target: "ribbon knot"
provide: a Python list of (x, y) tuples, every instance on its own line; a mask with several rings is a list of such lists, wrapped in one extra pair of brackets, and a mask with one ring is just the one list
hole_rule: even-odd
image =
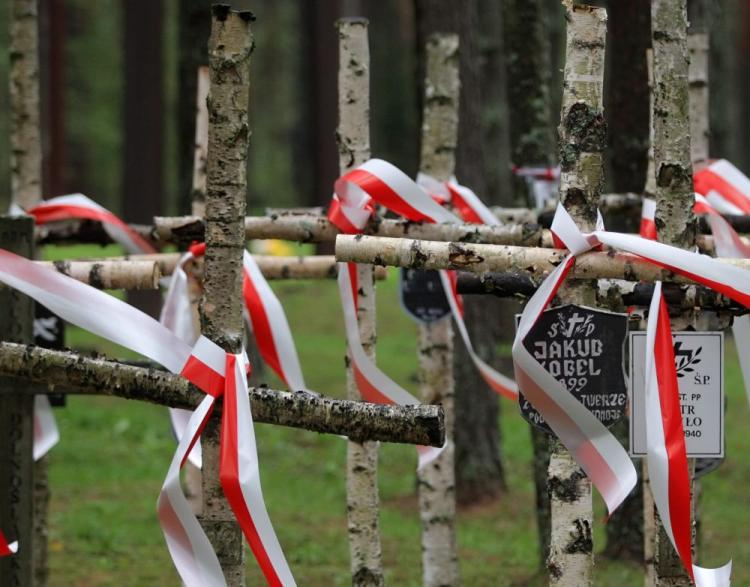
[[(570, 215), (561, 204), (558, 204), (551, 228), (554, 243), (557, 248), (565, 248), (569, 250), (571, 254), (575, 256), (593, 249), (601, 245), (596, 233), (585, 233), (580, 230)], [(597, 210), (597, 222), (596, 231), (600, 231), (604, 229), (603, 224), (603, 220), (601, 215)]]

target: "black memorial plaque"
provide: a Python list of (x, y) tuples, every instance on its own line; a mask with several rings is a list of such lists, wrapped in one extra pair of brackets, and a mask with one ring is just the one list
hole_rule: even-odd
[(438, 271), (401, 268), (400, 276), (400, 297), (402, 305), (409, 316), (421, 323), (431, 323), (442, 319), (450, 314), (450, 307)]
[[(524, 344), (527, 350), (588, 409), (606, 426), (610, 426), (623, 418), (628, 400), (626, 380), (623, 365), (623, 357), (627, 328), (627, 315), (614, 313), (573, 305), (567, 305), (545, 311), (527, 336)], [(534, 426), (551, 433), (551, 429), (529, 401), (519, 391), (519, 405), (523, 417)]]
[[(35, 315), (33, 327), (34, 344), (41, 347), (51, 349), (64, 349), (64, 344), (65, 322), (59, 317), (42, 305), (37, 303), (35, 306)], [(49, 394), (48, 397), (51, 405), (57, 407), (66, 406), (66, 396), (63, 394)]]

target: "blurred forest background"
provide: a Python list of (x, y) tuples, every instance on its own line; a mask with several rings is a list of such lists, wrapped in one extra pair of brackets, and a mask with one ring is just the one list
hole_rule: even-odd
[[(148, 221), (151, 214), (188, 211), (195, 65), (204, 59), (210, 1), (198, 0), (43, 0), (41, 4), (45, 154), (45, 185), (45, 197), (81, 191), (131, 221)], [(256, 13), (256, 48), (252, 62), (251, 124), (253, 131), (249, 162), (249, 200), (251, 207), (325, 204), (336, 172), (335, 123), (337, 47), (333, 23), (338, 16), (364, 14), (371, 20), (373, 153), (394, 162), (410, 173), (416, 172), (419, 138), (419, 19), (431, 3), (396, 0), (244, 0), (233, 3)], [(750, 105), (745, 98), (750, 80), (750, 2), (742, 0), (702, 1), (705, 23), (711, 34), (711, 156), (728, 158), (746, 172), (750, 171)], [(474, 45), (473, 73), (481, 98), (481, 124), (461, 134), (481, 148), (487, 172), (487, 189), (507, 195), (508, 169), (512, 156), (505, 68), (515, 56), (503, 50), (502, 0), (475, 0), (465, 3), (460, 24)], [(610, 3), (608, 54), (623, 66), (608, 68), (606, 113), (610, 130), (610, 158), (629, 150), (631, 169), (609, 173), (610, 189), (639, 190), (645, 170), (645, 109), (627, 93), (627, 80), (615, 79), (643, 71), (646, 62), (637, 46), (648, 42), (647, 29), (633, 27), (638, 14), (648, 14), (648, 0)], [(550, 129), (557, 127), (564, 26), (559, 0), (540, 0), (541, 13), (547, 20), (550, 86)], [(8, 196), (8, 59), (0, 60), (0, 206)], [(0, 45), (8, 46), (8, 4), (0, 8)], [(635, 130), (623, 138), (623, 123)], [(615, 185), (621, 176), (627, 185)]]

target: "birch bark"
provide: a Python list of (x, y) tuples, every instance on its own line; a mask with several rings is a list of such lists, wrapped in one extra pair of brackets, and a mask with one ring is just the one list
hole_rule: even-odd
[[(561, 121), (559, 129), (561, 178), (560, 183), (560, 201), (582, 230), (593, 230), (596, 224), (597, 211), (603, 180), (603, 151), (606, 139), (606, 128), (603, 116), (603, 86), (606, 28), (606, 13), (604, 9), (578, 5), (568, 2), (566, 6), (567, 34)], [(591, 483), (569, 453), (559, 442), (554, 441), (550, 456), (548, 488), (550, 495), (551, 525), (550, 550), (547, 565), (550, 576), (550, 585), (569, 587), (591, 585), (593, 560)], [(583, 281), (572, 285), (564, 285), (558, 295), (560, 302), (596, 306), (596, 286), (592, 281)]]
[[(691, 134), (689, 75), (688, 27), (686, 0), (653, 0), (652, 5), (652, 36), (654, 71), (653, 143), (656, 183), (656, 221), (658, 241), (691, 250), (696, 243), (696, 218), (693, 211), (694, 197), (691, 155)], [(654, 507), (655, 539), (653, 547), (653, 570), (647, 570), (647, 585), (670, 587), (689, 586), (691, 582), (659, 519), (658, 513)], [(691, 499), (691, 515), (694, 511), (694, 503)], [(698, 146), (700, 150), (705, 144), (701, 141)], [(694, 465), (691, 461), (691, 479)]]
[[(456, 586), (459, 582), (455, 529), (456, 493), (455, 488), (455, 448), (453, 439), (454, 417), (453, 336), (451, 318), (448, 316), (439, 321), (420, 325), (418, 354), (420, 386), (425, 403), (442, 405), (446, 419), (446, 447), (439, 457), (418, 471), (418, 480), (422, 542), (423, 585), (427, 587)], [(435, 33), (429, 37), (426, 46), (426, 70), (420, 170), (440, 181), (447, 181), (454, 173), (458, 122), (459, 82), (458, 59), (458, 35)]]
[[(339, 118), (337, 137), (339, 156), (339, 172), (343, 174), (370, 158), (369, 107), (369, 81), (370, 69), (367, 31), (368, 21), (360, 18), (344, 18), (337, 22), (339, 37), (339, 61), (338, 84)], [(384, 584), (379, 526), (379, 500), (377, 479), (378, 443), (370, 441), (358, 442), (350, 439), (347, 452), (347, 503), (350, 564), (353, 585), (360, 587), (380, 586)], [(356, 268), (359, 287), (357, 296), (359, 332), (365, 352), (374, 360), (375, 356), (375, 294), (372, 265), (360, 265)], [(347, 370), (348, 398), (355, 400), (361, 399), (351, 366)]]
[[(249, 93), (249, 59), (254, 45), (249, 23), (254, 19), (252, 13), (231, 11), (228, 6), (215, 5), (212, 10), (212, 28), (209, 43), (210, 78), (206, 209), (206, 245), (204, 276), (204, 294), (201, 305), (202, 333), (230, 353), (240, 353), (243, 346), (242, 288), (242, 259), (245, 243), (243, 222), (246, 208), (246, 165), (249, 134), (248, 117)], [(244, 548), (241, 530), (223, 494), (219, 479), (219, 439), (220, 419), (213, 416), (202, 435), (203, 466), (201, 523), (216, 551), (228, 584), (233, 587), (244, 585)]]

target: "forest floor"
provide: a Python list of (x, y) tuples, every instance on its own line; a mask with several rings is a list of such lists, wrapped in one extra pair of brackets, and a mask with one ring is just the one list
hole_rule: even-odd
[[(50, 533), (51, 586), (66, 587), (180, 585), (171, 562), (155, 514), (155, 502), (175, 447), (164, 408), (123, 399), (72, 397), (65, 408), (56, 411), (62, 439), (49, 456), (52, 493)], [(263, 489), (270, 515), (298, 583), (305, 586), (349, 585), (344, 468), (346, 444), (341, 438), (260, 424), (257, 432)], [(519, 417), (517, 406), (501, 399), (501, 432), (507, 491), (497, 501), (461, 509), (457, 517), (462, 584), (469, 586), (542, 586), (548, 583), (538, 566), (531, 471), (531, 447), (528, 425)], [(733, 344), (727, 340), (726, 392), (728, 396), (726, 462), (715, 472), (703, 478), (701, 564), (714, 567), (733, 557), (735, 564), (733, 585), (750, 585), (750, 462), (750, 436), (746, 433), (749, 414)], [(334, 397), (345, 397), (343, 324), (334, 280), (323, 282), (277, 282), (273, 285), (285, 305), (309, 388)], [(383, 444), (379, 468), (382, 542), (387, 585), (416, 586), (421, 585), (419, 520), (415, 490), (416, 453), (412, 447)], [(403, 312), (398, 301), (396, 270), (391, 270), (387, 280), (378, 284), (378, 364), (416, 395), (416, 326)], [(642, 586), (643, 574), (640, 566), (596, 557), (595, 586)], [(66, 343), (73, 348), (95, 350), (116, 358), (132, 358), (131, 354), (70, 327)], [(597, 494), (594, 537), (597, 553), (605, 543), (604, 509)], [(248, 556), (248, 585), (264, 584), (253, 560)], [(48, 251), (47, 257), (72, 257), (73, 250)], [(279, 381), (269, 373), (268, 383), (281, 389)], [(99, 254), (112, 254), (112, 249), (101, 249)]]

